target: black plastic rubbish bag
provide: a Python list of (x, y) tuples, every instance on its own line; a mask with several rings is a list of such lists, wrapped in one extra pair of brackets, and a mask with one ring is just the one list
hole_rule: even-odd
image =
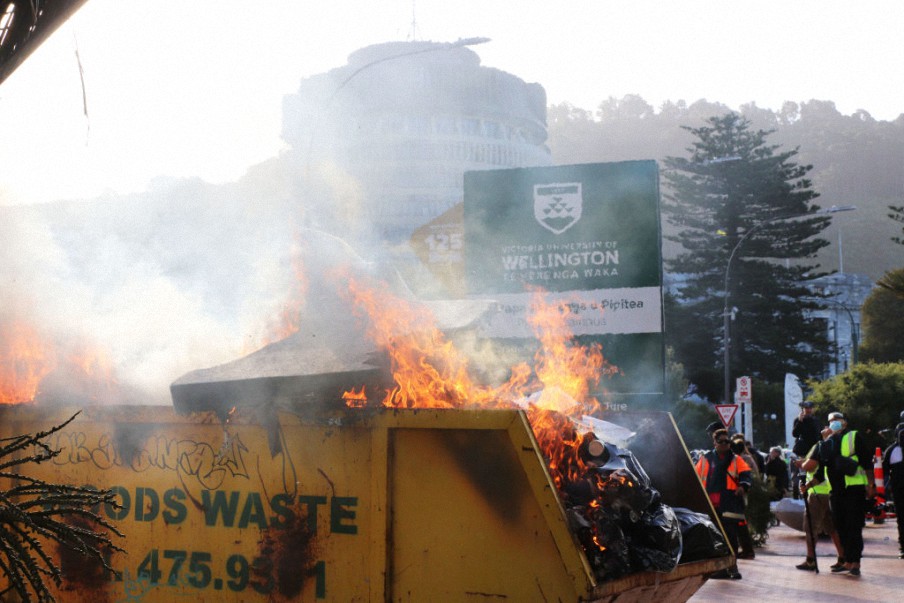
[(730, 554), (730, 550), (720, 530), (708, 515), (692, 511), (686, 508), (677, 507), (673, 509), (679, 521), (682, 537), (682, 550), (681, 561), (686, 562), (726, 556)]
[(675, 569), (682, 557), (683, 541), (679, 519), (671, 506), (659, 504), (645, 512), (639, 522), (626, 529), (631, 555), (632, 568), (636, 571), (646, 571), (669, 572)]

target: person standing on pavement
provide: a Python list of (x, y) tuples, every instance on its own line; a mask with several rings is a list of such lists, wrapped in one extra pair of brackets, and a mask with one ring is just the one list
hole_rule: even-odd
[(830, 498), (834, 523), (840, 537), (844, 555), (844, 564), (832, 568), (833, 573), (847, 572), (855, 577), (861, 574), (860, 564), (863, 551), (863, 530), (869, 501), (875, 494), (875, 489), (872, 452), (866, 439), (855, 430), (850, 429), (843, 414), (837, 411), (829, 414), (828, 419), (832, 433), (820, 446), (820, 461), (825, 467), (831, 487)]
[[(744, 498), (752, 483), (751, 468), (742, 458), (731, 451), (731, 440), (726, 429), (718, 429), (713, 434), (714, 449), (707, 452), (699, 458), (695, 466), (695, 470), (718, 515), (729, 544), (734, 552), (738, 552), (738, 537), (739, 523), (745, 520), (744, 509)], [(726, 570), (714, 573), (709, 577), (738, 579), (742, 577), (735, 566)]]
[(820, 436), (821, 428), (816, 417), (813, 413), (814, 402), (806, 400), (799, 403), (800, 411), (798, 416), (794, 419), (792, 429), (792, 437), (796, 438), (791, 452), (801, 459), (807, 455), (813, 446), (822, 440)]
[[(825, 468), (819, 461), (819, 449), (821, 442), (812, 447), (810, 453), (800, 462), (801, 470), (807, 475), (800, 485), (801, 493), (806, 501), (804, 516), (804, 528), (807, 552), (805, 561), (794, 567), (806, 571), (817, 571), (818, 567), (816, 560), (816, 543), (820, 534), (828, 534), (836, 548), (837, 562), (831, 568), (844, 567), (843, 549), (840, 538), (833, 522), (830, 501), (831, 485), (825, 473)], [(822, 432), (823, 440), (829, 438), (833, 431), (827, 427)]]
[(764, 473), (765, 478), (775, 490), (770, 499), (773, 501), (781, 500), (788, 492), (790, 484), (789, 472), (789, 468), (784, 458), (783, 453), (781, 448), (777, 446), (770, 447), (769, 455), (766, 461)]
[(895, 432), (895, 442), (884, 451), (882, 463), (883, 471), (886, 481), (886, 491), (891, 492), (897, 515), (896, 519), (899, 545), (899, 558), (904, 559), (904, 517), (900, 517), (904, 509), (904, 422), (897, 424)]
[[(751, 471), (751, 482), (756, 478), (761, 477), (761, 472), (752, 452), (750, 450), (743, 434), (739, 433), (735, 433), (731, 438), (731, 451), (736, 455), (740, 456), (748, 465)], [(747, 514), (747, 502), (745, 497), (744, 512), (745, 516), (743, 520), (738, 523), (738, 537), (739, 549), (737, 552), (737, 558), (740, 559), (750, 560), (755, 558), (754, 545), (752, 535), (746, 518)]]

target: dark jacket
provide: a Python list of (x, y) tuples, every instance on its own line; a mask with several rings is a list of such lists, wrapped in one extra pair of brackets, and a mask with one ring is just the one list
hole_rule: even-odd
[(766, 461), (764, 474), (768, 477), (774, 478), (774, 483), (779, 495), (790, 489), (789, 482), (790, 484), (788, 465), (781, 457), (775, 457)]
[[(882, 462), (883, 472), (886, 487), (898, 492), (904, 492), (904, 448), (898, 442), (885, 449)], [(902, 450), (902, 459), (892, 464), (891, 458), (895, 448)], [(904, 504), (904, 501), (895, 501), (899, 504)]]
[(803, 457), (816, 443), (820, 442), (821, 437), (820, 433), (821, 429), (819, 424), (815, 416), (811, 414), (801, 419), (797, 416), (794, 420), (792, 428), (792, 435), (795, 439), (795, 444), (793, 448), (794, 453), (799, 457)]

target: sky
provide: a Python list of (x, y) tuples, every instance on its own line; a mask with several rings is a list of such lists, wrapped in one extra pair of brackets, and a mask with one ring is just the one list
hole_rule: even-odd
[[(227, 0), (90, 0), (0, 86), (0, 204), (14, 205), (145, 191), (156, 177), (198, 177), (210, 183), (234, 182), (251, 166), (276, 155), (286, 146), (280, 137), (282, 97), (297, 91), (301, 79), (345, 64), (348, 54), (366, 45), (397, 40), (451, 41), (477, 35), (492, 40), (475, 48), (483, 63), (545, 86), (549, 104), (567, 102), (590, 111), (606, 98), (637, 94), (657, 108), (666, 100), (721, 102), (735, 109), (749, 102), (776, 110), (786, 101), (830, 100), (845, 115), (863, 109), (879, 120), (893, 120), (904, 111), (904, 53), (899, 40), (904, 4), (897, 1), (781, 0), (738, 1), (710, 0), (616, 2), (601, 0), (336, 0), (326, 3), (283, 0), (250, 3)], [(79, 61), (84, 72), (85, 105), (79, 73)]]

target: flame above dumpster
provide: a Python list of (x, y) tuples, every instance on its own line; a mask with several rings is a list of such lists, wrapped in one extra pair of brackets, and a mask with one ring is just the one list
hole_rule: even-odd
[[(584, 346), (576, 344), (567, 323), (570, 310), (566, 303), (550, 304), (545, 302), (542, 290), (535, 290), (528, 317), (539, 343), (531, 364), (522, 363), (512, 367), (508, 381), (496, 386), (483, 384), (472, 378), (469, 368), (470, 359), (453, 345), (436, 325), (427, 308), (409, 303), (390, 294), (385, 289), (368, 287), (355, 280), (350, 280), (349, 289), (358, 311), (366, 314), (370, 325), (368, 335), (376, 345), (388, 353), (395, 387), (385, 393), (381, 405), (392, 408), (438, 408), (461, 409), (525, 408), (534, 433), (548, 461), (550, 472), (558, 487), (583, 475), (586, 469), (579, 453), (583, 439), (576, 429), (574, 420), (598, 412), (601, 403), (592, 395), (603, 377), (616, 373), (618, 369), (606, 361), (598, 344)], [(348, 407), (361, 407), (366, 397), (365, 387), (345, 392), (344, 397)]]
[(85, 342), (71, 343), (57, 342), (24, 319), (8, 319), (0, 323), (0, 404), (16, 404), (36, 402), (42, 399), (86, 401), (94, 403), (110, 401), (119, 393), (112, 365), (107, 356)]
[(54, 367), (53, 356), (54, 352), (49, 343), (42, 339), (36, 329), (24, 322), (14, 321), (0, 325), (0, 404), (13, 404), (34, 401), (40, 382)]
[(619, 370), (606, 361), (599, 345), (581, 346), (574, 343), (567, 321), (570, 310), (566, 304), (546, 304), (541, 290), (535, 291), (529, 317), (539, 344), (532, 367), (525, 363), (512, 367), (509, 381), (494, 387), (478, 383), (469, 374), (469, 358), (458, 350), (436, 325), (428, 309), (352, 280), (349, 288), (358, 310), (367, 314), (371, 327), (367, 335), (389, 354), (395, 386), (385, 397), (382, 405), (394, 408), (489, 408), (523, 406), (519, 402), (534, 395), (533, 406), (572, 413), (591, 414), (600, 408), (599, 402), (591, 394), (603, 377)]

